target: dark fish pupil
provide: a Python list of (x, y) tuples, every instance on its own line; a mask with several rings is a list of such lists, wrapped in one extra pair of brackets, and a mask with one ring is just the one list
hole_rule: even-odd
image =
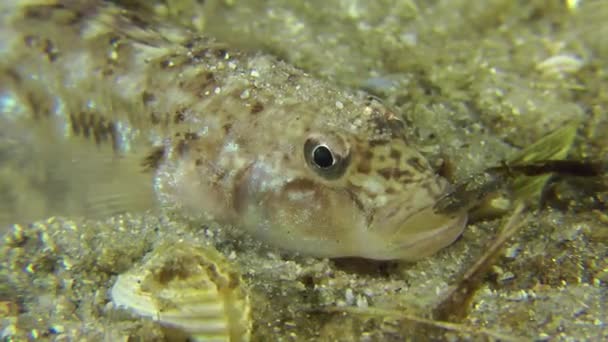
[(330, 150), (325, 146), (320, 145), (322, 146), (317, 146), (313, 151), (313, 161), (318, 167), (322, 168), (326, 168), (331, 167), (334, 163), (335, 161), (333, 156)]

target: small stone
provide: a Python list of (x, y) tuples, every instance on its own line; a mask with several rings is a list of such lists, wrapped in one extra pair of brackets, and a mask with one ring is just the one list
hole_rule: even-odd
[(571, 74), (576, 72), (580, 70), (584, 65), (584, 61), (580, 57), (571, 55), (563, 54), (550, 57), (537, 64), (537, 69), (546, 75), (556, 75)]
[(49, 327), (49, 332), (53, 333), (54, 334), (59, 334), (65, 331), (65, 327), (62, 325), (56, 324)]
[(499, 276), (497, 280), (502, 283), (506, 282), (515, 278), (515, 277), (514, 273), (513, 273), (509, 271), (505, 272), (500, 275)]
[(504, 256), (510, 259), (515, 259), (519, 253), (520, 249), (521, 249), (519, 243), (518, 245), (517, 243), (507, 247), (504, 252)]
[(355, 297), (353, 293), (352, 288), (351, 290), (350, 288), (345, 291), (345, 300), (348, 305), (353, 305), (355, 302)]
[(357, 298), (356, 303), (357, 307), (362, 308), (366, 308), (368, 307), (368, 303), (367, 298), (363, 295), (358, 295)]

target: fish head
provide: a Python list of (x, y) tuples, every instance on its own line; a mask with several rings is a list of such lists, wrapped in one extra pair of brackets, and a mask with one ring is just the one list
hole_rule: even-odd
[[(360, 257), (379, 260), (415, 260), (429, 255), (453, 242), (461, 233), (466, 221), (466, 213), (446, 214), (434, 212), (433, 206), (449, 189), (448, 182), (436, 174), (428, 162), (404, 137), (404, 122), (379, 103), (365, 105), (346, 99), (339, 113), (333, 113), (337, 109), (326, 105), (315, 107), (303, 102), (267, 105), (265, 109), (248, 120), (232, 121), (225, 133), (221, 128), (227, 126), (219, 122), (205, 132), (223, 132), (216, 136), (200, 134), (195, 138), (184, 133), (167, 148), (174, 157), (169, 157), (157, 173), (156, 188), (163, 202), (187, 208), (191, 212), (247, 231), (260, 240), (283, 249), (321, 257)], [(241, 104), (223, 101), (222, 110), (240, 111)]]
[[(240, 175), (233, 195), (242, 224), (264, 240), (281, 247), (311, 255), (331, 257), (359, 257), (381, 260), (415, 260), (432, 254), (451, 243), (461, 234), (466, 222), (466, 212), (449, 215), (434, 212), (433, 205), (449, 190), (449, 183), (435, 173), (427, 160), (415, 149), (409, 145), (403, 135), (403, 122), (389, 112), (374, 110), (355, 122), (332, 125), (322, 120), (292, 134), (278, 145), (258, 155)], [(289, 130), (289, 123), (284, 123), (285, 130)]]

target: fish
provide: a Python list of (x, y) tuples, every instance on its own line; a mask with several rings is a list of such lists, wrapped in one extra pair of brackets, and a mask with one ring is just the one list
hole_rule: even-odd
[(139, 156), (142, 178), (151, 181), (148, 185), (161, 208), (190, 218), (237, 227), (264, 243), (289, 251), (316, 257), (360, 257), (369, 259), (414, 261), (431, 255), (458, 239), (467, 222), (467, 211), (436, 212), (433, 205), (450, 190), (450, 183), (441, 177), (405, 134), (406, 124), (395, 112), (376, 98), (357, 91), (340, 88), (263, 52), (240, 51), (181, 26), (109, 1), (16, 1), (2, 4), (0, 59), (0, 115), (3, 121), (28, 127), (46, 121), (57, 140), (97, 146), (91, 155), (107, 150), (118, 159), (132, 160), (131, 155)]

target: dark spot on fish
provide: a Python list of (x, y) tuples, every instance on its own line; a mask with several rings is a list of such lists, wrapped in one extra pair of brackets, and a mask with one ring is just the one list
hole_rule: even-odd
[(175, 148), (176, 151), (179, 156), (184, 156), (188, 150), (189, 148), (189, 146), (187, 140), (179, 140)]
[(185, 119), (185, 115), (183, 111), (179, 111), (175, 114), (174, 119), (174, 123), (178, 124), (179, 123), (183, 122)]
[(422, 173), (427, 171), (426, 167), (423, 163), (421, 159), (418, 157), (412, 157), (407, 160), (407, 163), (411, 166), (416, 170)]
[(371, 120), (378, 134), (388, 134), (392, 139), (404, 137), (404, 123), (400, 120), (396, 118), (390, 117), (386, 117), (386, 115), (379, 114)]
[[(361, 212), (365, 212), (365, 208), (362, 202), (351, 189), (347, 189), (347, 193), (355, 205)], [(369, 225), (369, 220), (368, 223)]]
[(195, 161), (195, 165), (198, 166), (204, 165), (203, 164), (203, 160), (201, 158), (197, 158)]
[(157, 169), (160, 165), (162, 160), (165, 153), (165, 148), (162, 146), (158, 146), (153, 149), (144, 159), (141, 164), (144, 168), (145, 171), (152, 171)]
[(156, 96), (152, 93), (147, 91), (143, 91), (142, 94), (142, 99), (143, 103), (145, 106), (149, 106), (152, 102), (156, 101)]
[(38, 39), (36, 36), (30, 35), (26, 35), (23, 39), (24, 44), (28, 47), (32, 47), (36, 46)]
[(395, 160), (400, 160), (401, 156), (401, 152), (400, 151), (395, 149), (391, 149), (390, 152), (390, 157)]
[[(366, 194), (369, 198), (373, 199), (377, 197), (377, 194), (361, 186), (354, 184), (353, 183), (349, 181), (348, 184), (348, 191), (360, 192)], [(369, 215), (373, 216), (373, 210)]]
[(226, 123), (228, 124), (223, 125), (223, 129), (225, 134), (228, 134), (230, 131), (232, 127), (232, 124), (230, 123)]
[(51, 104), (48, 102), (50, 101), (48, 97), (42, 95), (40, 92), (29, 91), (25, 94), (29, 105), (32, 110), (35, 119), (39, 119), (44, 117), (48, 117), (51, 112), (50, 107), (51, 109)]
[(243, 168), (238, 171), (234, 178), (234, 185), (232, 189), (232, 206), (237, 213), (243, 213), (246, 207), (247, 200), (249, 196), (249, 189), (246, 175), (247, 175), (249, 171), (253, 164), (249, 164), (248, 166)]
[(184, 139), (189, 140), (197, 140), (199, 138), (198, 134), (191, 132), (186, 132), (184, 135)]
[(150, 122), (154, 125), (158, 125), (161, 121), (161, 119), (158, 113), (154, 112), (151, 112), (150, 115)]
[(59, 51), (55, 48), (51, 40), (47, 39), (42, 39), (41, 37), (33, 35), (26, 35), (23, 39), (24, 43), (27, 47), (32, 48), (39, 50), (46, 55), (47, 59), (51, 62), (53, 62), (57, 59), (59, 55)]
[[(92, 122), (93, 124), (93, 136), (96, 144), (98, 145), (105, 141), (107, 137), (106, 127), (107, 127), (105, 118), (102, 117), (98, 119), (96, 123)], [(94, 121), (94, 118), (92, 118), (92, 121)]]
[(370, 147), (374, 147), (387, 145), (390, 141), (389, 140), (381, 139), (372, 139), (374, 140), (369, 140), (368, 143)]
[(413, 176), (411, 172), (410, 171), (397, 168), (384, 168), (376, 171), (381, 176), (386, 179), (397, 179), (403, 181), (409, 179)]
[(114, 151), (118, 151), (118, 132), (115, 124), (97, 113), (91, 112), (85, 112), (83, 111), (76, 114), (72, 113), (69, 114), (72, 131), (75, 136), (81, 136), (85, 138), (90, 138), (92, 137), (96, 144), (99, 145), (106, 142), (111, 138), (112, 147)]
[(178, 83), (179, 87), (187, 91), (197, 95), (200, 98), (202, 98), (210, 93), (218, 84), (214, 74), (208, 71), (205, 71), (200, 73), (195, 77), (188, 80), (183, 80)]
[(118, 151), (119, 147), (119, 139), (118, 130), (115, 123), (111, 121), (108, 124), (107, 129), (111, 139), (113, 152), (114, 151)]
[(239, 285), (239, 283), (234, 283), (238, 280), (238, 276), (232, 277), (234, 274), (230, 273), (227, 278), (219, 272), (218, 273), (217, 267), (213, 264), (210, 263), (205, 266), (207, 275), (216, 286), (221, 293), (228, 290), (233, 286), (235, 287)]
[(261, 102), (257, 101), (251, 106), (250, 113), (253, 114), (257, 114), (264, 110), (264, 106)]
[(49, 20), (53, 17), (54, 10), (63, 8), (63, 6), (59, 4), (54, 5), (28, 6), (25, 7), (25, 11), (24, 16), (29, 19), (42, 20)]
[(228, 275), (228, 284), (227, 284), (229, 289), (234, 289), (240, 286), (240, 278), (238, 274), (234, 272), (229, 272)]
[(358, 164), (357, 169), (357, 171), (360, 173), (365, 174), (369, 174), (371, 171), (371, 165), (369, 161), (367, 160), (363, 160)]
[(43, 51), (46, 55), (49, 61), (53, 62), (57, 59), (59, 55), (59, 51), (55, 48), (53, 44), (49, 39), (45, 39), (45, 40), (43, 44)]
[(14, 82), (18, 84), (21, 84), (22, 80), (22, 77), (14, 70), (10, 69), (8, 70), (2, 70), (3, 74), (3, 75), (7, 76)]
[(365, 190), (360, 186), (355, 184), (349, 181), (348, 182), (349, 191), (359, 191), (363, 192)]
[(80, 126), (78, 118), (74, 113), (69, 113), (72, 130), (72, 133), (77, 136), (81, 135), (80, 134)]
[(90, 117), (84, 112), (80, 112), (78, 117), (77, 115), (75, 123), (79, 126), (79, 127), (78, 131), (83, 133), (82, 134), (85, 138), (89, 138), (91, 131), (91, 126), (88, 120), (86, 120)]
[(390, 179), (393, 178), (394, 173), (395, 169), (393, 168), (384, 168), (376, 171), (380, 176), (386, 179)]
[(143, 30), (149, 30), (150, 28), (150, 23), (149, 23), (139, 16), (137, 12), (132, 11), (124, 12), (124, 11), (120, 13), (125, 16), (125, 18), (129, 19), (130, 23), (131, 23), (140, 28)]
[(396, 175), (397, 179), (398, 179), (403, 182), (404, 181), (406, 181), (411, 179), (415, 176), (408, 170), (402, 169), (397, 169)]

